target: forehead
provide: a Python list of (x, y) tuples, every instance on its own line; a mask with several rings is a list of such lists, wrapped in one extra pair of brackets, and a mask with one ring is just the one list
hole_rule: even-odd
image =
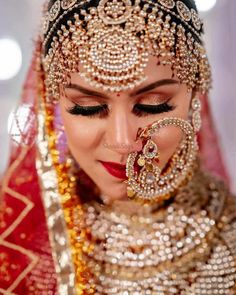
[[(153, 83), (160, 80), (170, 79), (174, 79), (175, 81), (180, 82), (175, 72), (172, 70), (170, 65), (161, 65), (157, 62), (159, 61), (156, 56), (149, 55), (149, 58), (147, 66), (144, 71), (146, 78), (146, 80), (138, 85), (130, 89), (125, 91), (128, 94), (132, 94), (138, 92), (138, 90), (144, 88), (144, 87)], [(84, 88), (93, 90), (98, 91), (102, 93), (108, 93), (101, 89), (93, 86), (82, 77), (81, 76), (79, 72), (77, 73), (71, 73), (71, 84), (77, 84)], [(83, 67), (80, 63), (79, 66), (79, 71), (83, 72)]]

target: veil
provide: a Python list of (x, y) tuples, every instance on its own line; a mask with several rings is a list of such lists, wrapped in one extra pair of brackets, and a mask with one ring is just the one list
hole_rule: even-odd
[(200, 149), (200, 161), (203, 169), (208, 171), (215, 176), (222, 179), (230, 187), (230, 178), (225, 165), (221, 150), (219, 139), (217, 133), (217, 131), (214, 126), (214, 123), (209, 102), (209, 99), (207, 94), (201, 96), (202, 112), (201, 114), (202, 118), (202, 126), (200, 131), (198, 135), (198, 141)]
[[(39, 86), (41, 77), (39, 73), (38, 64), (39, 54), (41, 46), (40, 42), (37, 41), (35, 50), (29, 70), (24, 84), (22, 96), (18, 106), (12, 117), (11, 139), (12, 137), (9, 164), (2, 182), (0, 200), (1, 204), (0, 217), (0, 265), (5, 267), (0, 268), (0, 291), (3, 294), (29, 294), (27, 290), (32, 290), (31, 294), (42, 294), (42, 291), (48, 294), (55, 294), (57, 286), (56, 280), (56, 275), (49, 238), (45, 212), (43, 204), (41, 191), (36, 168), (37, 148), (37, 132), (39, 105)], [(208, 96), (204, 94), (201, 98), (202, 102), (202, 128), (198, 137), (200, 149), (200, 157), (202, 165), (205, 169), (221, 178), (229, 184), (229, 179), (221, 155), (218, 141), (208, 102)], [(61, 144), (59, 144), (58, 149), (64, 149), (65, 143), (62, 136)], [(33, 286), (37, 286), (37, 290), (33, 290)], [(56, 129), (57, 122), (53, 122)], [(55, 121), (60, 119), (56, 116)]]

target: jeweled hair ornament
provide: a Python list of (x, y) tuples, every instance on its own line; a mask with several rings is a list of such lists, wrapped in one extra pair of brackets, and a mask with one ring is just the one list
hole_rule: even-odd
[(43, 25), (43, 52), (42, 61), (46, 75), (47, 96), (56, 100), (59, 96), (59, 85), (69, 83), (71, 73), (78, 72), (90, 85), (105, 91), (118, 92), (134, 88), (146, 80), (145, 70), (150, 55), (156, 56), (158, 64), (171, 66), (173, 74), (177, 75), (181, 83), (186, 83), (190, 88), (194, 88), (204, 93), (209, 89), (211, 82), (211, 76), (209, 64), (201, 38), (202, 28), (202, 23), (199, 17), (194, 3), (190, 0), (181, 1), (167, 0), (103, 0), (99, 1), (85, 0), (59, 0), (50, 2), (46, 7)]

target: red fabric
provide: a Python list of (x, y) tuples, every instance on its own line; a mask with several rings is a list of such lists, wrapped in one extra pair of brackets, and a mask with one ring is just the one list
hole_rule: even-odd
[[(56, 278), (49, 240), (48, 233), (37, 175), (36, 166), (36, 125), (35, 114), (37, 113), (36, 106), (38, 92), (37, 87), (37, 74), (35, 70), (36, 56), (34, 58), (25, 83), (21, 102), (20, 106), (28, 106), (32, 111), (34, 124), (27, 124), (30, 120), (26, 121), (26, 128), (19, 127), (21, 144), (12, 143), (11, 157), (8, 169), (3, 180), (1, 191), (0, 239), (0, 294), (11, 294), (10, 291), (20, 295), (35, 294), (56, 294)], [(22, 145), (22, 143), (27, 143), (27, 145)], [(13, 137), (18, 136), (14, 133)]]

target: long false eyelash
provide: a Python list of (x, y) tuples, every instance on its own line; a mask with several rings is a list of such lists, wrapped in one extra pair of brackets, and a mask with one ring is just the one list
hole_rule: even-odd
[[(102, 105), (92, 106), (81, 106), (77, 104), (76, 104), (72, 107), (67, 109), (68, 112), (73, 115), (79, 115), (91, 117), (94, 117), (98, 115), (101, 118), (105, 117), (108, 113), (109, 110), (106, 104)], [(157, 105), (137, 104), (134, 106), (133, 110), (134, 114), (140, 117), (142, 116), (146, 116), (152, 114), (157, 114), (171, 111), (175, 109), (175, 105), (174, 107), (166, 102), (165, 103)]]
[(149, 114), (158, 114), (167, 112), (171, 111), (175, 109), (175, 106), (171, 105), (166, 102), (158, 105), (136, 104), (133, 109), (134, 113), (138, 116), (145, 116)]
[(81, 106), (77, 104), (76, 104), (72, 107), (67, 109), (68, 112), (73, 115), (79, 115), (92, 117), (97, 115), (99, 114), (102, 118), (108, 112), (108, 108), (107, 105), (88, 106)]

